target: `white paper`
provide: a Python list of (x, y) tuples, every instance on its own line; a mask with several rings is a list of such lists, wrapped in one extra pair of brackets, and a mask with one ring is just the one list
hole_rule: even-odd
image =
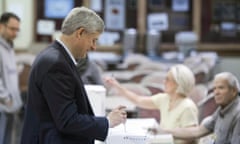
[(90, 8), (95, 11), (97, 12), (101, 12), (102, 10), (102, 1), (100, 0), (90, 0)]
[(149, 14), (148, 17), (148, 30), (156, 30), (161, 31), (168, 30), (169, 26), (168, 18), (168, 14), (166, 13), (152, 13), (154, 14)]
[(106, 92), (106, 88), (104, 86), (100, 85), (85, 85), (85, 88), (88, 95), (89, 100), (93, 109), (95, 115), (98, 116), (105, 116), (105, 106)]
[(109, 144), (146, 144), (148, 139), (147, 140), (147, 136), (143, 135), (130, 134), (120, 133), (118, 134), (109, 136), (109, 138), (107, 138), (106, 143)]
[(139, 118), (135, 119), (127, 119), (126, 124), (125, 122), (126, 130), (125, 132), (123, 124), (121, 124), (113, 128), (110, 128), (108, 138), (107, 136), (106, 143), (109, 144), (173, 144), (173, 136), (169, 134), (153, 135), (149, 134), (147, 131), (148, 128), (152, 128), (158, 126), (158, 125), (157, 121), (153, 118)]
[(105, 3), (105, 17), (106, 27), (107, 29), (116, 30), (124, 30), (125, 28), (125, 0), (106, 0)]
[(175, 11), (189, 11), (189, 0), (172, 0), (172, 10)]
[(41, 35), (52, 35), (55, 31), (55, 22), (51, 20), (38, 20), (37, 25), (37, 33)]

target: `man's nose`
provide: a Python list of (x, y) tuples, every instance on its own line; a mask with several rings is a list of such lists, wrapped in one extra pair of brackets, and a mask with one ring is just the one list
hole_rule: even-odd
[(214, 92), (214, 94), (218, 94), (220, 92), (216, 89), (212, 92)]

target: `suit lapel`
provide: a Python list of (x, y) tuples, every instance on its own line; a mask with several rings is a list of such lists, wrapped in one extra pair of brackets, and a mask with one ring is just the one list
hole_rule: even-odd
[(84, 87), (84, 85), (78, 72), (77, 71), (76, 67), (74, 67), (74, 75), (80, 84), (78, 85), (80, 85), (79, 89), (80, 89), (82, 96), (83, 94), (85, 99), (86, 97), (86, 102), (88, 107), (88, 111), (89, 113), (94, 115), (92, 108), (87, 95), (86, 91)]
[(63, 55), (69, 65), (71, 66), (72, 70), (71, 70), (73, 73), (75, 78), (78, 82), (79, 84), (79, 88), (84, 101), (86, 101), (84, 102), (88, 104), (87, 105), (88, 113), (94, 115), (92, 108), (87, 95), (86, 91), (84, 87), (84, 85), (78, 72), (77, 73), (77, 69), (71, 58), (68, 54), (64, 48), (59, 42), (55, 41), (54, 41), (53, 45), (56, 45), (53, 47), (56, 47)]

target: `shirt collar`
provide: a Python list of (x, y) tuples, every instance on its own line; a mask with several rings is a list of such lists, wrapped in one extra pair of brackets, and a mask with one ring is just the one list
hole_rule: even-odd
[(4, 46), (3, 47), (7, 48), (8, 49), (12, 49), (13, 47), (13, 42), (8, 41), (5, 39), (0, 35), (0, 44)]
[(77, 65), (77, 63), (75, 59), (69, 50), (66, 46), (60, 39), (56, 39), (64, 48), (72, 60), (75, 65)]
[(234, 107), (237, 105), (238, 105), (239, 101), (239, 97), (237, 95), (236, 98), (224, 108), (222, 109), (221, 107), (220, 112), (220, 116), (224, 117), (225, 114), (229, 112), (227, 111), (229, 111)]

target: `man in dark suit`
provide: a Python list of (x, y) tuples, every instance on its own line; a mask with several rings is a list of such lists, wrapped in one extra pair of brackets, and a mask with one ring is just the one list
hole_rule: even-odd
[(33, 65), (29, 79), (28, 96), (25, 119), (22, 135), (21, 144), (93, 144), (95, 139), (103, 141), (106, 139), (109, 127), (113, 127), (126, 121), (126, 113), (123, 106), (120, 106), (110, 112), (107, 117), (95, 117), (90, 104), (83, 84), (77, 71), (76, 64), (77, 59), (85, 57), (88, 51), (96, 49), (96, 42), (99, 36), (104, 31), (104, 23), (100, 17), (93, 11), (83, 7), (79, 7), (72, 9), (65, 19), (62, 25), (62, 34), (60, 38), (55, 41), (38, 55)]

